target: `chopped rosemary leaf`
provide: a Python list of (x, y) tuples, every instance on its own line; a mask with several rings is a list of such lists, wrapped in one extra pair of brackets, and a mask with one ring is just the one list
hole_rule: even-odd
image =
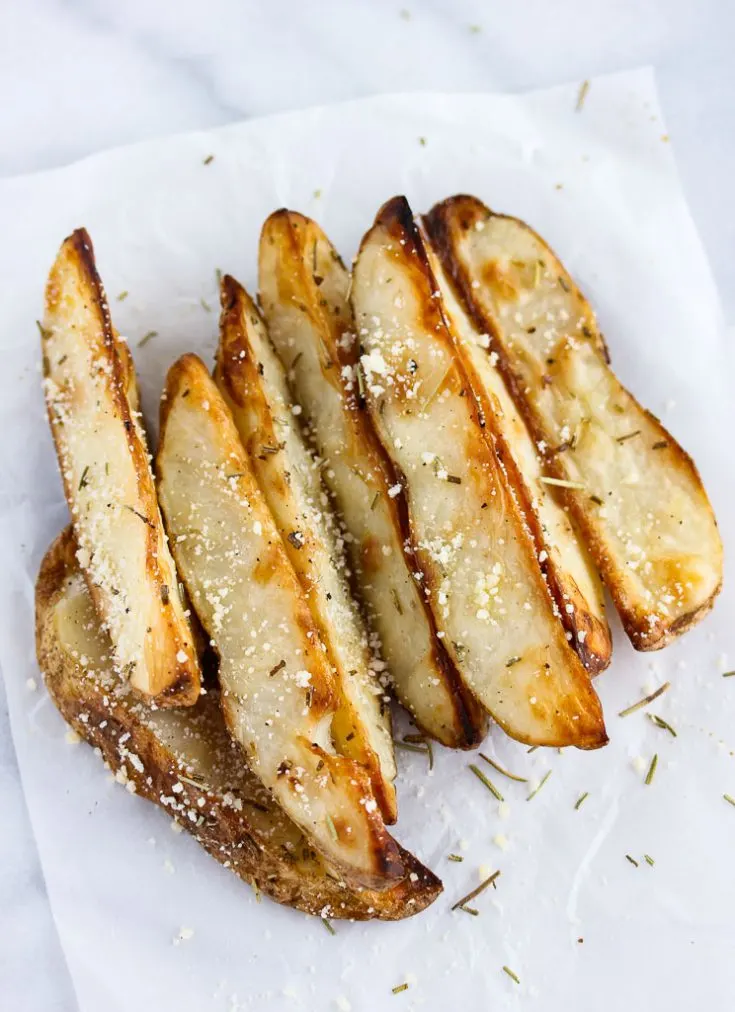
[(286, 663), (285, 659), (281, 659), (269, 672), (269, 677), (273, 677), (276, 674), (281, 670), (286, 667)]
[(484, 773), (474, 764), (470, 764), (469, 768), (474, 774), (499, 801), (504, 801), (504, 797), (500, 792)]
[(394, 746), (397, 748), (416, 753), (422, 754), (428, 754), (428, 748), (417, 745), (394, 741)]
[(214, 159), (214, 155), (210, 154), (203, 159), (203, 163), (205, 166), (211, 164)]
[(619, 712), (618, 716), (625, 717), (652, 702), (670, 688), (670, 682), (665, 682), (657, 689), (652, 693), (630, 706)]
[(123, 301), (128, 297), (129, 293), (127, 290), (122, 290), (117, 297), (117, 301), (121, 302)]
[(652, 446), (652, 450), (660, 450), (666, 448), (668, 445), (667, 441), (662, 440), (655, 442)]
[(735, 799), (731, 796), (728, 794), (723, 794), (723, 799), (727, 801), (731, 805), (735, 806)]
[(459, 907), (459, 909), (464, 912), (473, 916), (479, 916), (479, 911), (475, 908), (464, 906)]
[(582, 805), (589, 795), (589, 792), (584, 792), (577, 800), (574, 806), (574, 810), (579, 810)]
[(639, 429), (623, 435), (618, 437), (616, 437), (616, 441), (620, 444), (624, 442), (641, 434), (641, 430)]
[(449, 474), (448, 474), (446, 479), (448, 483), (456, 484), (457, 485), (461, 485), (462, 481), (461, 477)]
[(218, 289), (221, 285), (223, 277), (223, 271), (219, 268), (215, 268), (215, 276)]
[(331, 836), (334, 841), (338, 841), (338, 836), (334, 822), (330, 814), (326, 813), (325, 820)]
[(131, 512), (141, 520), (148, 526), (152, 528), (154, 527), (153, 523), (144, 515), (137, 510), (133, 507), (127, 504), (122, 504), (124, 508)]
[(465, 859), (461, 855), (452, 854), (448, 855), (448, 860), (454, 862), (461, 863)]
[(50, 336), (50, 332), (45, 328), (39, 320), (36, 320), (36, 324), (40, 335), (42, 339), (46, 339)]
[(418, 139), (421, 146), (426, 146), (427, 142), (426, 137), (422, 136), (421, 135)]
[(206, 312), (210, 312), (212, 311), (211, 307), (208, 302), (203, 298), (205, 297), (201, 297), (200, 302), (200, 303), (202, 307)]
[(658, 762), (658, 754), (656, 753), (653, 757), (644, 781), (645, 785), (650, 785), (652, 783), (656, 770)]
[(649, 866), (654, 866), (655, 862), (653, 858), (649, 855), (648, 854), (644, 854), (644, 859)]
[(86, 465), (83, 470), (78, 487), (78, 491), (87, 486), (87, 477), (89, 470), (89, 465)]
[(330, 935), (335, 936), (336, 932), (334, 928), (330, 922), (326, 917), (321, 917), (321, 921), (325, 928), (330, 934)]
[(514, 971), (505, 964), (502, 968), (505, 973), (517, 984), (521, 983), (520, 979)]
[(734, 677), (735, 675), (735, 670), (734, 670), (723, 673), (722, 676), (723, 678)]
[(392, 588), (391, 590), (393, 602), (396, 610), (400, 615), (404, 614), (399, 595), (396, 589)]
[(506, 663), (506, 668), (510, 668), (519, 662), (522, 658), (519, 656), (512, 656)]
[(575, 109), (577, 112), (581, 111), (584, 105), (590, 86), (589, 80), (585, 79), (581, 84), (578, 93)]
[(492, 884), (496, 881), (500, 874), (499, 870), (493, 873), (484, 880), (476, 888), (456, 902), (451, 908), (452, 911), (459, 909), (465, 909), (465, 904), (474, 899), (488, 888)]
[(646, 714), (650, 721), (656, 726), (669, 732), (673, 737), (677, 737), (677, 733), (673, 727), (665, 720), (657, 715), (653, 714)]
[(500, 773), (510, 779), (517, 782), (524, 783), (528, 782), (527, 778), (521, 777), (512, 773), (495, 761), (483, 753), (479, 753), (480, 757), (486, 762)]
[(153, 330), (146, 333), (141, 339), (138, 343), (138, 347), (142, 348), (146, 344), (151, 340), (158, 336), (158, 332)]
[(392, 988), (392, 994), (397, 994), (407, 990), (409, 987), (409, 983), (405, 982)]
[(548, 770), (538, 785), (525, 800), (529, 801), (536, 796), (546, 783), (551, 775), (552, 770)]
[(631, 855), (627, 854), (625, 856), (628, 861), (637, 868), (638, 866), (639, 868), (639, 864)]
[(602, 506), (604, 503), (602, 499), (599, 496), (595, 495), (590, 495), (590, 500), (596, 504)]
[(580, 490), (584, 490), (585, 487), (583, 483), (563, 479), (559, 479), (548, 476), (541, 476), (539, 480), (545, 484), (564, 488)]
[(379, 490), (375, 495), (371, 503), (370, 510), (373, 511), (379, 500), (381, 494)]
[(539, 748), (539, 746), (535, 745), (527, 749), (527, 754), (531, 754)]
[(433, 770), (434, 760), (433, 748), (431, 740), (427, 738), (426, 740), (426, 744), (429, 760), (429, 771)]

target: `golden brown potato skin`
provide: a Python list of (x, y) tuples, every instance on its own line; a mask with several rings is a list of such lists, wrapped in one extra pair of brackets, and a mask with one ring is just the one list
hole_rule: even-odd
[[(629, 639), (637, 650), (659, 650), (699, 621), (710, 611), (722, 584), (722, 545), (714, 515), (694, 462), (659, 421), (625, 389), (609, 367), (610, 355), (589, 304), (550, 247), (521, 220), (492, 212), (473, 196), (459, 195), (437, 204), (425, 218), (425, 225), (441, 263), (478, 330), (489, 335), (501, 374), (534, 439), (545, 449), (545, 471), (552, 480), (573, 483), (558, 490), (584, 538), (616, 606)], [(583, 408), (589, 416), (577, 420), (580, 435), (576, 445), (568, 445), (564, 423)]]
[[(172, 813), (162, 799), (178, 798), (175, 817), (214, 858), (260, 892), (279, 902), (308, 913), (327, 918), (398, 920), (420, 912), (433, 902), (442, 890), (441, 882), (408, 852), (399, 848), (406, 875), (394, 887), (379, 892), (354, 887), (328, 873), (316, 852), (246, 766), (241, 752), (233, 748), (219, 708), (218, 693), (212, 689), (193, 707), (166, 713), (167, 717), (179, 716), (183, 733), (176, 749), (149, 725), (151, 711), (112, 675), (83, 670), (70, 654), (60, 633), (56, 610), (68, 594), (70, 582), (79, 577), (73, 533), (69, 527), (53, 542), (42, 563), (36, 586), (36, 643), (38, 660), (48, 691), (65, 720), (92, 746), (99, 749), (113, 772), (124, 771), (137, 793)], [(123, 734), (129, 734), (128, 751), (142, 761), (142, 771), (121, 755), (118, 743)], [(196, 775), (202, 758), (210, 768), (206, 777)], [(174, 785), (184, 788), (176, 795)], [(195, 822), (187, 813), (195, 812)]]
[(113, 328), (102, 284), (96, 269), (91, 239), (81, 228), (64, 241), (48, 278), (42, 340), (44, 384), (49, 420), (88, 587), (100, 616), (110, 629), (116, 661), (135, 689), (163, 706), (192, 705), (198, 698), (201, 678), (195, 645), (179, 593), (175, 570), (163, 530), (144, 435), (137, 409), (137, 385), (130, 351), (119, 340)]

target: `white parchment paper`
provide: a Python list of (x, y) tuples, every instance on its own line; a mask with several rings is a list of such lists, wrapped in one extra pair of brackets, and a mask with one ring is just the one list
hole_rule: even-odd
[[(348, 258), (384, 199), (403, 191), (418, 213), (451, 192), (474, 192), (493, 207), (525, 218), (554, 245), (597, 309), (619, 375), (698, 460), (730, 548), (734, 542), (732, 369), (711, 276), (680, 189), (650, 71), (639, 71), (593, 80), (582, 111), (575, 111), (578, 84), (522, 96), (397, 96), (306, 111), (112, 151), (64, 169), (0, 183), (0, 475), (0, 655), (23, 784), (58, 930), (83, 1012), (240, 1010), (525, 1009), (673, 1010), (731, 1008), (735, 987), (735, 810), (722, 796), (735, 793), (735, 681), (721, 676), (735, 661), (734, 597), (727, 586), (713, 615), (701, 627), (661, 655), (635, 655), (616, 627), (615, 663), (598, 681), (611, 743), (597, 754), (540, 749), (532, 754), (493, 730), (483, 749), (534, 784), (553, 771), (542, 791), (528, 802), (529, 786), (494, 777), (507, 799), (501, 807), (466, 769), (471, 757), (439, 749), (431, 775), (422, 756), (400, 752), (398, 837), (442, 876), (446, 892), (425, 914), (400, 924), (338, 925), (332, 938), (319, 921), (263, 901), (184, 836), (172, 833), (168, 816), (114, 784), (90, 749), (65, 743), (65, 727), (44, 692), (33, 653), (33, 586), (40, 558), (68, 517), (42, 406), (37, 329), (46, 274), (61, 240), (78, 224), (90, 229), (116, 324), (134, 349), (149, 417), (154, 417), (165, 368), (182, 351), (195, 350), (209, 361), (216, 343), (216, 268), (232, 272), (253, 290), (259, 225), (268, 213), (282, 204), (316, 217)], [(667, 679), (672, 687), (651, 709), (675, 726), (677, 738), (654, 726), (641, 711), (621, 720), (618, 711)], [(452, 903), (498, 867), (498, 888), (478, 898), (479, 917), (449, 910)], [(660, 755), (655, 781), (643, 784), (652, 754)], [(1, 995), (0, 1005), (22, 1009), (22, 995)], [(193, 937), (173, 945), (181, 927), (193, 929)], [(149, 330), (158, 336), (137, 348)]]

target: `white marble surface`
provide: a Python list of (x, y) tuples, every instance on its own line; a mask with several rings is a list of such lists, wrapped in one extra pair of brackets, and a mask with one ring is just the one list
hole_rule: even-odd
[[(592, 4), (579, 0), (520, 0), (513, 4), (441, 0), (396, 4), (369, 0), (272, 0), (265, 2), (170, 0), (8, 0), (0, 5), (0, 176), (39, 171), (108, 147), (182, 129), (203, 128), (246, 117), (379, 92), (415, 90), (518, 90), (651, 62), (656, 69), (662, 104), (688, 199), (715, 271), (727, 323), (735, 320), (735, 227), (727, 199), (735, 168), (735, 135), (731, 129), (735, 76), (729, 49), (735, 36), (735, 7), (726, 0), (621, 0)], [(0, 892), (0, 994), (9, 978), (25, 978), (27, 1002), (19, 1012), (76, 1009), (74, 997), (49, 910), (24, 806), (3, 704), (0, 699), (0, 865), (14, 870)]]

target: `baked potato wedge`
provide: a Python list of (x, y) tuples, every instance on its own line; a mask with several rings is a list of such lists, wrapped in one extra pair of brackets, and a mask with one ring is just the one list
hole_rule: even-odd
[(210, 855), (256, 889), (276, 901), (324, 918), (397, 920), (420, 912), (441, 893), (440, 881), (411, 854), (398, 848), (405, 875), (390, 888), (378, 892), (353, 886), (329, 870), (300, 829), (284, 813), (235, 749), (225, 726), (216, 689), (209, 689), (191, 708), (162, 710), (145, 705), (110, 667), (111, 641), (103, 632), (78, 565), (73, 534), (69, 527), (52, 544), (42, 564), (36, 587), (36, 638), (38, 659), (49, 693), (63, 716), (83, 739), (98, 750), (116, 777), (134, 786), (135, 793), (162, 807), (197, 839)]
[(486, 428), (464, 364), (458, 355), (422, 241), (405, 198), (397, 197), (385, 204), (363, 240), (353, 271), (352, 302), (363, 352), (360, 361), (368, 405), (386, 451), (391, 455), (407, 499), (409, 519), (424, 591), (450, 651), (471, 690), (510, 736), (533, 745), (599, 747), (607, 741), (600, 703), (579, 658), (569, 645), (536, 557), (535, 548)]
[(324, 464), (322, 474), (345, 526), (354, 590), (362, 601), (378, 639), (396, 697), (407, 708), (422, 731), (450, 747), (469, 748), (479, 743), (487, 729), (484, 714), (462, 683), (453, 661), (437, 637), (433, 617), (415, 579), (416, 566), (406, 522), (405, 504), (390, 463), (377, 440), (357, 387), (357, 351), (348, 296), (349, 275), (331, 243), (316, 223), (296, 213), (281, 209), (269, 217), (262, 228), (259, 257), (260, 299), (272, 342), (285, 366), (312, 440)]
[(179, 591), (178, 580), (161, 521), (143, 430), (137, 412), (137, 389), (131, 355), (113, 330), (103, 288), (96, 270), (91, 242), (85, 230), (78, 230), (63, 243), (48, 279), (44, 321), (41, 329), (45, 400), (78, 547), (78, 559), (98, 612), (111, 638), (115, 662), (134, 688), (163, 706), (190, 705), (197, 700), (200, 688), (200, 670), (191, 631)]
[(261, 492), (227, 406), (202, 362), (195, 355), (185, 355), (170, 368), (161, 407), (161, 435), (156, 461), (159, 497), (177, 564), (194, 609), (220, 659), (219, 674), (223, 711), (230, 734), (242, 745), (249, 766), (330, 863), (355, 884), (385, 889), (404, 876), (398, 845), (387, 832), (365, 767), (333, 750), (331, 726), (339, 705), (339, 694), (304, 593)]
[(480, 332), (487, 334), (500, 371), (544, 458), (542, 481), (558, 488), (605, 581), (633, 645), (640, 650), (659, 649), (701, 619), (711, 608), (722, 582), (722, 546), (713, 512), (693, 461), (653, 415), (639, 405), (610, 369), (607, 349), (590, 306), (552, 250), (535, 232), (518, 219), (493, 213), (474, 197), (460, 196), (446, 200), (432, 209), (424, 221), (433, 245), (466, 310)]
[(604, 591), (600, 578), (578, 530), (564, 510), (557, 489), (542, 482), (543, 469), (541, 457), (492, 357), (487, 348), (488, 336), (478, 331), (457, 296), (429, 243), (425, 243), (431, 269), (438, 284), (445, 313), (455, 340), (456, 351), (463, 360), (481, 410), (485, 426), (534, 541), (538, 561), (552, 594), (555, 612), (562, 620), (571, 642), (587, 670), (596, 675), (610, 664), (612, 652), (612, 637), (605, 615)]
[(332, 734), (337, 751), (360, 762), (370, 773), (373, 790), (386, 822), (396, 822), (395, 766), (388, 697), (372, 667), (368, 633), (347, 585), (341, 540), (314, 458), (304, 443), (282, 365), (270, 342), (260, 313), (245, 289), (229, 275), (221, 283), (220, 339), (214, 378), (229, 408), (264, 498), (274, 518), (288, 556), (300, 582), (335, 678), (340, 702), (332, 723)]

